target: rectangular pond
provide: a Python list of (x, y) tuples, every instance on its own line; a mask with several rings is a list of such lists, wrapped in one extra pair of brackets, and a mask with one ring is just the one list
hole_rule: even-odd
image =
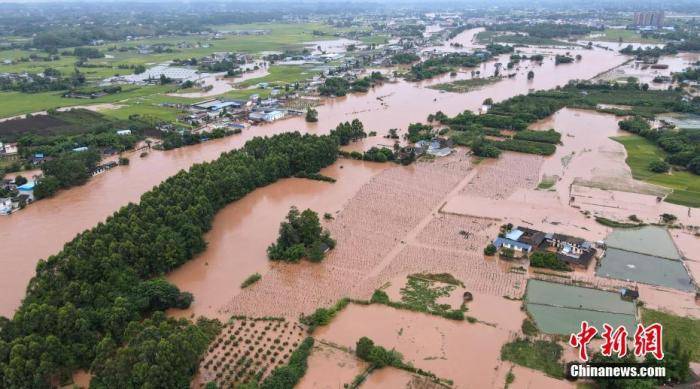
[(601, 331), (604, 322), (616, 327), (622, 325), (633, 333), (636, 325), (636, 308), (633, 302), (622, 300), (619, 294), (595, 289), (555, 283), (532, 279), (528, 283), (525, 298), (527, 310), (541, 331), (550, 334), (562, 334), (567, 335), (580, 330), (581, 321), (586, 321)]
[(638, 282), (676, 289), (692, 293), (695, 289), (687, 272), (681, 261), (627, 251), (615, 248), (609, 247), (606, 252), (601, 264), (596, 270), (596, 275), (605, 277)]

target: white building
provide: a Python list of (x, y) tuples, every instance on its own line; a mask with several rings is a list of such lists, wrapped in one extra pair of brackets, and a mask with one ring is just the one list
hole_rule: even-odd
[(131, 135), (131, 130), (127, 129), (125, 130), (119, 130), (115, 133), (117, 133), (117, 135), (123, 136), (127, 135)]
[(249, 114), (249, 119), (253, 121), (259, 121), (272, 122), (280, 119), (285, 116), (285, 112), (280, 110), (274, 110), (270, 111), (261, 111), (253, 112)]
[(0, 155), (14, 155), (18, 153), (18, 147), (17, 143), (4, 143), (0, 142)]

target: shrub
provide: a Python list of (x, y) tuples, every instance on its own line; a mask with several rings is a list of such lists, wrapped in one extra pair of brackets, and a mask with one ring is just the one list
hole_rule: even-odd
[(241, 288), (245, 288), (255, 283), (261, 279), (261, 275), (258, 273), (256, 273), (246, 278), (241, 285)]
[(571, 270), (568, 264), (559, 260), (555, 253), (549, 252), (538, 251), (533, 253), (530, 257), (530, 266), (535, 267), (546, 268), (556, 270), (565, 271), (569, 271)]
[(651, 161), (648, 165), (648, 169), (652, 172), (657, 173), (664, 173), (668, 172), (670, 168), (669, 164), (661, 160), (653, 160), (655, 161)]
[(525, 319), (524, 319), (522, 324), (521, 329), (524, 334), (528, 336), (533, 336), (538, 335), (539, 331), (533, 321), (528, 318), (527, 318)]
[(373, 303), (389, 304), (390, 300), (386, 292), (382, 291), (384, 290), (376, 289), (378, 290), (375, 290), (370, 300)]

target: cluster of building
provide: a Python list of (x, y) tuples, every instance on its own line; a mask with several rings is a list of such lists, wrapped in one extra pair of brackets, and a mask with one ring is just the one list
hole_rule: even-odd
[(28, 181), (20, 185), (16, 185), (14, 179), (3, 179), (0, 183), (0, 193), (4, 194), (4, 196), (0, 196), (0, 215), (8, 215), (22, 208), (34, 201), (33, 192), (35, 181)]
[(517, 255), (525, 257), (536, 251), (544, 251), (555, 252), (557, 259), (572, 266), (587, 269), (591, 261), (595, 257), (597, 250), (595, 244), (580, 238), (562, 234), (554, 233), (548, 233), (524, 227), (517, 227), (506, 232), (503, 236), (498, 237), (493, 241), (493, 245), (499, 250), (503, 248), (511, 249)]
[(189, 105), (186, 113), (178, 117), (178, 121), (197, 127), (196, 132), (207, 132), (207, 129), (226, 128), (234, 130), (243, 129), (252, 123), (271, 122), (281, 119), (289, 115), (301, 115), (304, 111), (282, 107), (282, 101), (274, 98), (262, 99), (256, 93), (247, 100), (228, 100), (212, 98)]
[(639, 27), (650, 27), (661, 28), (663, 25), (665, 16), (664, 11), (645, 11), (641, 12), (634, 12), (634, 26)]
[(429, 141), (427, 140), (421, 140), (415, 143), (414, 147), (414, 151), (416, 156), (420, 156), (425, 154), (437, 157), (442, 157), (446, 156), (450, 154), (454, 151), (453, 146), (453, 141), (450, 139), (441, 137), (437, 137)]

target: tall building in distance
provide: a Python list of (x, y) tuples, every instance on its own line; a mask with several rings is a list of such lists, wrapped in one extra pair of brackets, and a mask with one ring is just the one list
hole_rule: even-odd
[(642, 12), (634, 12), (634, 25), (638, 27), (662, 27), (664, 20), (664, 11), (646, 11)]

